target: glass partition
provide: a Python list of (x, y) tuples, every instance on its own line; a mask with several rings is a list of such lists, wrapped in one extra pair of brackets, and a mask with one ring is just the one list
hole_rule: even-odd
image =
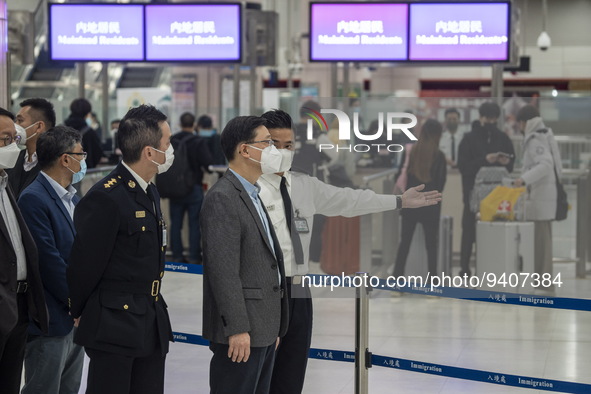
[[(499, 125), (504, 139), (514, 152), (504, 152), (515, 164), (511, 172), (480, 183), (479, 187), (490, 181), (491, 190), (503, 185), (506, 193), (490, 204), (477, 205), (479, 212), (474, 212), (474, 245), (468, 261), (469, 275), (461, 270), (464, 204), (462, 175), (472, 168), (445, 163), (445, 183), (440, 207), (394, 210), (403, 185), (398, 174), (405, 164), (403, 157), (424, 152), (420, 144), (440, 127), (443, 133), (455, 126), (446, 114), (459, 112), (457, 129), (465, 134), (489, 131), (480, 123), (478, 108), (490, 98), (431, 98), (367, 97), (360, 99), (314, 98), (284, 93), (279, 96), (279, 106), (293, 117), (297, 153), (292, 168), (309, 174), (292, 175), (291, 197), (300, 238), (307, 257), (304, 265), (291, 265), (288, 272), (311, 290), (314, 308), (314, 328), (305, 391), (337, 392), (353, 390), (352, 352), (355, 346), (354, 309), (355, 288), (364, 281), (373, 287), (369, 309), (369, 349), (374, 367), (369, 372), (369, 392), (381, 392), (391, 385), (401, 392), (421, 391), (478, 392), (543, 387), (565, 392), (568, 385), (587, 388), (590, 381), (577, 372), (587, 356), (582, 349), (587, 337), (582, 327), (587, 325), (590, 306), (587, 248), (589, 244), (589, 141), (586, 132), (569, 134), (560, 124), (571, 124), (573, 129), (589, 127), (586, 119), (568, 118), (571, 108), (546, 97), (537, 102), (545, 128), (553, 128), (563, 170), (561, 178), (571, 206), (565, 221), (551, 221), (552, 264), (548, 272), (536, 271), (536, 224), (528, 219), (525, 198), (534, 191), (532, 181), (515, 200), (512, 181), (524, 175), (523, 141), (516, 132), (509, 137), (504, 115)], [(200, 275), (185, 275), (181, 264), (169, 264), (167, 280), (179, 285), (163, 290), (174, 296), (167, 299), (179, 341), (192, 342), (186, 334), (199, 334), (200, 316), (182, 319), (179, 314), (200, 312), (181, 290), (192, 291), (201, 280)], [(424, 161), (408, 161), (407, 186), (413, 185)], [(478, 150), (459, 148), (455, 153), (460, 156)], [(400, 249), (409, 249), (403, 269)], [(168, 221), (168, 201), (164, 199), (161, 205)], [(436, 219), (416, 218), (420, 210)], [(435, 270), (428, 265), (435, 250)], [(309, 177), (324, 178), (325, 187)], [(352, 277), (357, 272), (366, 272), (366, 277)], [(330, 374), (322, 366), (331, 361)], [(225, 123), (213, 125), (220, 133)], [(208, 181), (210, 187), (217, 179), (217, 174)], [(536, 148), (528, 154), (542, 155)], [(190, 266), (185, 272), (199, 273)], [(440, 175), (426, 171), (433, 178)], [(508, 386), (502, 389), (489, 384)], [(479, 196), (486, 200), (490, 193)], [(407, 222), (415, 220), (414, 228)]]

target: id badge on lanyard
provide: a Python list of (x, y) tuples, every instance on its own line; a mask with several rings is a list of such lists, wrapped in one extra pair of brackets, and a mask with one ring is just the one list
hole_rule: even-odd
[(294, 222), (295, 228), (298, 233), (308, 233), (310, 232), (308, 224), (306, 219), (304, 218), (300, 218), (299, 215), (299, 210), (295, 210), (295, 213), (296, 217), (294, 218)]
[(167, 245), (167, 226), (163, 218), (161, 216), (162, 234), (162, 247), (166, 247)]

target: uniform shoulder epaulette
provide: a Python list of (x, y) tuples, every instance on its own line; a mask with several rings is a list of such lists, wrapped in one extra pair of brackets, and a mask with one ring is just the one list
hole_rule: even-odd
[(121, 177), (119, 176), (116, 178), (111, 178), (106, 181), (103, 185), (105, 189), (111, 189), (115, 187), (120, 184)]

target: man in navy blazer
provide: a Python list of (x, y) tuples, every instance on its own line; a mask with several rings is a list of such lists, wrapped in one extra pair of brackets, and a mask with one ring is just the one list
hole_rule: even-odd
[(21, 394), (42, 393), (46, 394), (77, 393), (80, 386), (83, 363), (83, 348), (73, 342), (73, 327), (77, 324), (69, 313), (69, 293), (66, 277), (66, 269), (75, 234), (73, 219), (74, 209), (79, 200), (72, 184), (81, 181), (86, 169), (85, 162), (86, 153), (82, 151), (80, 132), (66, 126), (57, 126), (40, 135), (37, 146), (37, 155), (41, 172), (37, 177), (23, 192), (18, 201), (20, 209), (39, 250), (39, 265), (49, 316), (49, 333), (45, 335), (33, 324), (29, 325), (28, 336), (25, 353), (25, 385)]

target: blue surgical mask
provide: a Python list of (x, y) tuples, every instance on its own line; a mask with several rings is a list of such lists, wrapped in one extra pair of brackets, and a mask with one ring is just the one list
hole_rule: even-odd
[(87, 167), (86, 163), (84, 159), (80, 161), (79, 161), (71, 156), (69, 156), (80, 163), (80, 170), (77, 172), (75, 172), (68, 167), (67, 168), (73, 173), (72, 184), (75, 184), (80, 182), (84, 177), (86, 173)]
[(87, 126), (92, 127), (93, 122), (92, 118), (88, 117), (84, 119), (86, 120), (85, 121), (87, 125)]
[(202, 137), (210, 137), (214, 135), (215, 134), (215, 130), (211, 129), (212, 130), (201, 129), (203, 130), (199, 130), (198, 134)]

